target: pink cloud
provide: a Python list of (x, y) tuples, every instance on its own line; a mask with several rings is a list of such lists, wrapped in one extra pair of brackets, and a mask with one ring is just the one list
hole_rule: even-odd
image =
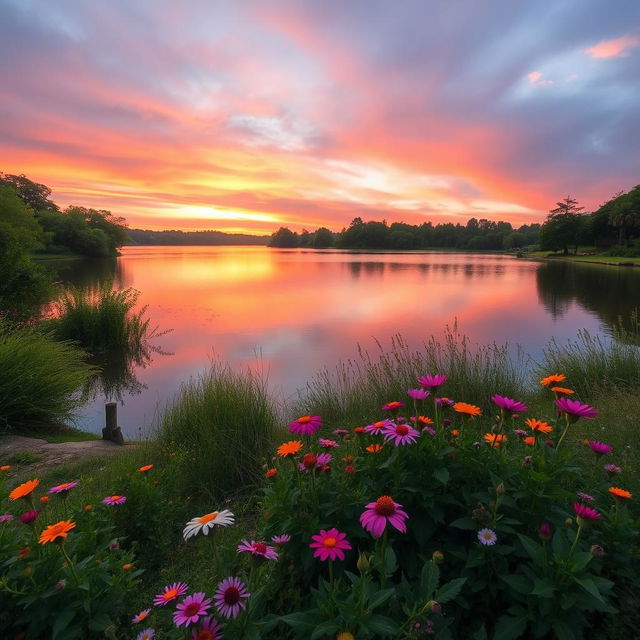
[(640, 37), (630, 35), (626, 35), (615, 39), (600, 42), (594, 46), (584, 51), (594, 58), (628, 57), (629, 50), (640, 45)]

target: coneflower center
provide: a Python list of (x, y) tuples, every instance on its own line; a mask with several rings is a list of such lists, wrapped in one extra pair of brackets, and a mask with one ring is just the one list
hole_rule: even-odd
[(298, 418), (297, 422), (302, 424), (306, 424), (310, 422), (311, 418), (310, 416), (303, 416), (299, 418)]
[(376, 514), (382, 516), (387, 517), (392, 515), (395, 513), (396, 509), (393, 499), (389, 496), (382, 496), (377, 499), (375, 509)]
[(262, 554), (266, 553), (267, 549), (266, 543), (262, 543), (260, 542), (255, 544), (255, 551)]
[(408, 434), (409, 432), (409, 428), (405, 425), (398, 425), (396, 428), (396, 433), (403, 436)]
[(224, 595), (224, 600), (225, 604), (230, 605), (234, 605), (238, 603), (240, 599), (240, 592), (238, 588), (233, 586), (230, 586), (225, 590)]
[(334, 537), (328, 537), (323, 540), (323, 545), (326, 547), (332, 548), (336, 546), (338, 540)]
[(191, 617), (198, 613), (200, 609), (200, 603), (196, 602), (195, 603), (191, 603), (184, 608), (184, 615), (188, 617)]

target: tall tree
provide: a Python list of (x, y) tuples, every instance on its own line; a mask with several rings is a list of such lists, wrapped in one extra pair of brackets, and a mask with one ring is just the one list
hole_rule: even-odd
[(555, 251), (562, 250), (564, 255), (569, 254), (569, 247), (573, 245), (576, 254), (584, 221), (580, 213), (584, 208), (578, 205), (578, 201), (568, 196), (566, 198), (556, 203), (556, 207), (550, 211), (546, 221), (540, 229), (540, 243), (542, 249)]

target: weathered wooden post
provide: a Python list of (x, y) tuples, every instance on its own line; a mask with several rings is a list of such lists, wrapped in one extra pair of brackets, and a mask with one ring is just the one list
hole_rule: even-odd
[(124, 439), (120, 428), (117, 424), (117, 403), (115, 402), (105, 403), (106, 421), (106, 426), (102, 430), (102, 434), (103, 440), (111, 441), (121, 445), (124, 445)]

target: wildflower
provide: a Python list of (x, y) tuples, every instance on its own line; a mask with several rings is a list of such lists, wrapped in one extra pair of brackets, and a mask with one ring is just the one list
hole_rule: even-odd
[(319, 534), (312, 535), (313, 542), (310, 544), (310, 548), (315, 548), (313, 556), (318, 558), (322, 561), (339, 559), (344, 561), (345, 557), (344, 550), (352, 550), (350, 543), (346, 539), (346, 534), (339, 531), (335, 528), (327, 530), (321, 530)]
[(377, 500), (366, 505), (365, 510), (360, 517), (361, 526), (375, 537), (381, 537), (388, 521), (395, 528), (402, 532), (406, 532), (406, 526), (405, 521), (409, 515), (402, 509), (402, 505), (398, 504), (389, 496), (385, 495), (378, 498)]
[(297, 454), (302, 448), (302, 442), (298, 441), (289, 441), (284, 443), (277, 449), (277, 453), (279, 456), (284, 458), (293, 456)]
[(614, 498), (619, 499), (626, 500), (632, 498), (632, 494), (628, 491), (617, 487), (611, 487), (607, 490)]
[(0, 472), (6, 472), (10, 470), (11, 469), (11, 465), (3, 465), (1, 466), (0, 467)]
[(49, 501), (49, 497), (45, 495), (40, 497), (39, 500), (40, 503), (45, 504)]
[(365, 428), (363, 427), (355, 427), (354, 429), (354, 433), (357, 435), (361, 435), (365, 432)]
[(0, 523), (3, 523), (8, 522), (14, 519), (14, 517), (13, 515), (9, 513), (5, 513), (5, 514), (0, 515)]
[(451, 430), (451, 435), (455, 437), (459, 436), (459, 432), (460, 433), (458, 429), (455, 429)]
[(93, 509), (93, 505), (91, 504), (86, 504), (84, 508), (85, 511), (91, 511)]
[(555, 386), (551, 387), (551, 391), (557, 394), (567, 395), (571, 395), (575, 393), (573, 390), (567, 388)]
[(58, 494), (64, 494), (74, 487), (78, 486), (78, 481), (73, 481), (71, 482), (63, 483), (50, 488), (47, 493)]
[(597, 416), (597, 411), (588, 405), (563, 397), (553, 401), (559, 410), (567, 416), (570, 422), (574, 422), (581, 418), (592, 419)]
[(453, 404), (453, 408), (456, 412), (471, 416), (479, 416), (483, 414), (480, 408), (474, 405), (468, 403), (462, 402), (457, 402)]
[(395, 446), (405, 445), (411, 443), (415, 443), (416, 439), (419, 435), (419, 432), (407, 424), (391, 424), (383, 431), (385, 442), (393, 442)]
[(260, 556), (269, 559), (275, 560), (278, 558), (278, 554), (272, 546), (267, 545), (263, 542), (257, 541), (242, 540), (240, 545), (236, 548), (238, 553), (244, 552), (248, 552), (255, 556)]
[(306, 415), (300, 417), (289, 424), (289, 431), (293, 433), (305, 435), (313, 435), (322, 428), (322, 424), (320, 416), (312, 416)]
[(235, 618), (239, 614), (240, 610), (245, 608), (246, 604), (243, 600), (251, 596), (243, 582), (238, 577), (229, 577), (220, 582), (214, 595), (214, 604), (220, 614), (226, 618)]
[(317, 455), (317, 466), (324, 470), (324, 466), (325, 467), (332, 461), (333, 457), (331, 454), (327, 453), (322, 453)]
[(591, 554), (597, 556), (601, 556), (605, 555), (605, 551), (603, 547), (600, 545), (595, 544), (591, 546), (590, 551)]
[(147, 609), (143, 610), (133, 617), (132, 622), (133, 624), (137, 624), (141, 622), (147, 618), (149, 616), (151, 609)]
[(518, 414), (527, 411), (528, 407), (525, 403), (506, 397), (496, 394), (491, 397), (492, 402), (501, 409), (509, 413), (516, 413)]
[(140, 632), (136, 638), (136, 640), (151, 640), (154, 638), (155, 634), (155, 630), (152, 628), (148, 628)]
[(552, 526), (548, 523), (543, 523), (539, 526), (538, 531), (539, 537), (543, 540), (549, 540), (552, 535)]
[(503, 434), (486, 433), (484, 436), (484, 440), (491, 445), (496, 447), (499, 446), (507, 441), (507, 436)]
[(200, 533), (204, 535), (208, 535), (208, 531), (215, 526), (228, 526), (234, 523), (234, 514), (229, 510), (224, 510), (211, 512), (199, 517), (195, 517), (187, 523), (183, 531), (183, 536), (185, 541), (195, 536)]
[(24, 498), (27, 499), (39, 484), (40, 480), (36, 478), (23, 483), (11, 491), (9, 495), (9, 500), (16, 500), (20, 498)]
[(594, 453), (598, 456), (609, 454), (613, 451), (613, 447), (610, 445), (602, 442), (596, 441), (587, 441), (588, 445)]
[(536, 441), (535, 437), (528, 436), (528, 437), (523, 438), (523, 441), (525, 445), (530, 446), (535, 446)]
[(418, 383), (422, 388), (428, 389), (432, 391), (438, 388), (443, 385), (447, 379), (446, 375), (442, 374), (436, 374), (434, 375), (428, 375), (422, 376), (418, 379)]
[(383, 445), (377, 444), (371, 444), (366, 447), (366, 451), (370, 453), (378, 453), (383, 449)]
[(532, 466), (532, 456), (525, 456), (522, 463), (524, 468), (531, 468)]
[(36, 510), (32, 510), (22, 514), (20, 517), (21, 522), (25, 524), (30, 524), (34, 522), (40, 513), (40, 511)]
[(547, 434), (553, 431), (553, 427), (546, 422), (531, 418), (526, 420), (525, 419), (525, 424), (534, 431), (537, 432)]
[(276, 476), (278, 472), (279, 471), (275, 468), (271, 468), (267, 470), (265, 474), (267, 478), (271, 478)]
[(392, 401), (383, 405), (381, 408), (384, 411), (391, 411), (393, 412), (398, 411), (405, 406), (404, 402), (398, 401)]
[(346, 465), (344, 470), (346, 471), (344, 472), (350, 475), (354, 473), (355, 473), (356, 469), (353, 465)]
[(346, 429), (334, 429), (332, 433), (337, 436), (341, 438), (342, 438), (347, 435), (348, 435), (349, 431)]
[(382, 420), (371, 424), (364, 427), (364, 432), (374, 434), (381, 434), (387, 428), (396, 424), (391, 420)]
[(44, 544), (56, 541), (60, 538), (60, 543), (64, 538), (68, 537), (68, 532), (77, 525), (71, 521), (63, 521), (47, 526), (41, 533), (39, 539), (40, 544)]
[(302, 456), (301, 467), (305, 470), (312, 469), (316, 467), (318, 462), (317, 455), (309, 453)]
[(149, 465), (145, 465), (138, 468), (138, 471), (142, 473), (147, 473), (152, 469), (154, 465), (152, 464), (147, 464)]
[(222, 640), (223, 636), (222, 632), (222, 628), (219, 622), (212, 616), (206, 616), (199, 621), (200, 627), (199, 631), (193, 631), (192, 636), (192, 640)]
[(177, 627), (184, 626), (188, 626), (191, 624), (197, 623), (200, 617), (205, 616), (211, 605), (211, 599), (207, 599), (205, 592), (198, 592), (186, 597), (182, 602), (178, 604), (176, 610), (173, 614), (173, 621)]
[(336, 640), (355, 640), (355, 639), (354, 635), (347, 631), (343, 631), (343, 632), (338, 633), (336, 637)]
[(417, 417), (417, 419), (413, 416), (410, 418), (411, 422), (417, 423), (417, 426), (430, 426), (434, 424), (434, 422), (431, 418), (421, 415)]
[(576, 496), (581, 500), (585, 502), (594, 502), (594, 498), (592, 495), (581, 492), (577, 492)]
[(429, 600), (423, 608), (423, 611), (428, 612), (432, 612), (438, 615), (442, 615), (442, 605), (434, 600)]
[(59, 580), (54, 586), (55, 589), (57, 590), (61, 590), (65, 588), (66, 586), (66, 580), (62, 579), (63, 580)]
[(577, 519), (579, 525), (585, 523), (593, 522), (598, 520), (601, 518), (601, 514), (596, 510), (591, 507), (584, 505), (580, 503), (573, 503), (573, 509), (576, 515)]
[(611, 476), (619, 474), (622, 472), (622, 469), (618, 466), (614, 464), (607, 464), (603, 466), (603, 469)]
[(554, 383), (562, 382), (566, 380), (566, 376), (563, 374), (556, 374), (545, 377), (539, 382), (543, 386), (549, 386)]
[(329, 439), (320, 438), (319, 440), (319, 444), (324, 448), (335, 448), (339, 447), (339, 445), (336, 441)]
[(119, 495), (106, 496), (102, 501), (104, 505), (110, 506), (121, 505), (126, 502), (126, 497)]
[(408, 396), (414, 400), (418, 401), (422, 401), (429, 397), (430, 393), (424, 389), (409, 389), (407, 392)]
[(126, 571), (130, 570), (133, 568), (133, 564), (131, 563), (126, 563), (122, 565), (122, 569)]
[(524, 430), (520, 429), (516, 429), (512, 431), (513, 435), (519, 438), (523, 439), (527, 437), (527, 432)]
[(188, 591), (188, 584), (184, 582), (180, 582), (165, 586), (163, 592), (155, 596), (153, 603), (156, 606), (163, 606), (183, 595)]
[(484, 529), (479, 530), (477, 534), (478, 540), (482, 545), (487, 546), (494, 546), (497, 540), (497, 536), (495, 532), (491, 529), (487, 528), (482, 528)]
[(272, 536), (271, 540), (275, 543), (274, 544), (281, 546), (283, 546), (289, 542), (290, 542), (291, 538), (292, 537), (288, 534), (283, 534), (275, 536)]
[(437, 405), (443, 408), (448, 408), (452, 407), (455, 403), (455, 401), (449, 398), (445, 397), (439, 397), (435, 399), (436, 405)]
[(19, 559), (23, 559), (25, 557), (30, 553), (31, 549), (30, 547), (26, 547), (19, 551), (17, 555)]

